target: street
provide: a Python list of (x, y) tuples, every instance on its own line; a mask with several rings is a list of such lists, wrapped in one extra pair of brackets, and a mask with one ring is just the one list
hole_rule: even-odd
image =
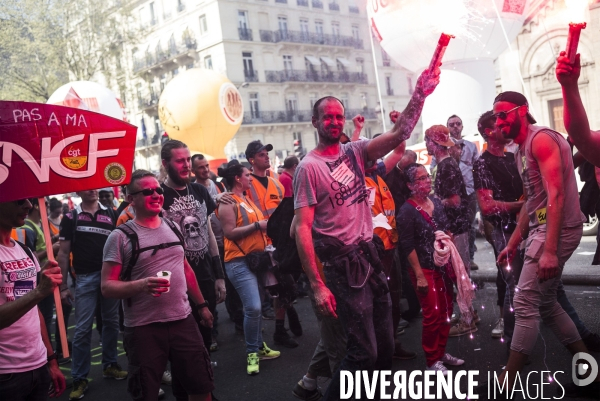
[[(282, 352), (281, 358), (261, 362), (259, 375), (250, 377), (246, 373), (245, 345), (243, 335), (236, 332), (223, 305), (219, 305), (219, 349), (211, 355), (218, 365), (214, 369), (216, 389), (214, 393), (219, 400), (297, 400), (292, 394), (293, 387), (303, 376), (319, 338), (316, 322), (308, 298), (298, 299), (296, 306), (304, 329), (304, 335), (296, 339), (301, 345), (294, 349), (281, 348), (273, 345), (272, 337), (276, 322), (263, 320), (264, 338), (269, 346)], [(484, 289), (477, 292), (475, 304), (482, 321), (472, 339), (466, 336), (449, 339), (447, 352), (465, 360), (464, 370), (479, 370), (479, 380), (487, 381), (487, 372), (500, 372), (507, 359), (506, 346), (497, 339), (492, 339), (490, 333), (497, 318), (496, 290), (494, 282), (487, 282)], [(531, 363), (524, 368), (523, 379), (532, 371), (564, 371), (555, 378), (563, 385), (571, 381), (571, 355), (556, 339), (549, 329), (543, 325)], [(127, 380), (118, 382), (102, 379), (101, 350), (98, 345), (98, 332), (94, 330), (92, 343), (95, 347), (89, 387), (84, 399), (90, 401), (99, 400), (130, 400), (127, 390)], [(600, 289), (597, 285), (566, 285), (565, 289), (570, 300), (591, 332), (600, 332)], [(425, 359), (420, 343), (421, 330), (420, 319), (414, 319), (400, 338), (404, 348), (417, 352), (417, 358), (409, 361), (394, 360), (394, 370), (425, 370)], [(597, 266), (589, 266), (592, 256), (580, 253), (595, 251), (595, 241), (589, 241), (585, 236), (581, 246), (566, 267), (565, 274), (589, 274), (600, 270)], [(479, 250), (475, 257), (482, 273), (490, 270), (493, 265), (491, 250), (482, 240), (477, 239)], [(553, 398), (558, 387), (555, 382), (544, 387), (544, 396)], [(120, 363), (125, 369), (127, 360), (120, 343)], [(165, 400), (174, 400), (169, 386), (161, 386), (166, 392)], [(328, 380), (320, 379), (319, 383), (323, 391), (328, 384)], [(61, 366), (66, 375), (70, 374), (70, 364)], [(59, 399), (67, 401), (70, 388)], [(531, 399), (536, 391), (532, 388)]]

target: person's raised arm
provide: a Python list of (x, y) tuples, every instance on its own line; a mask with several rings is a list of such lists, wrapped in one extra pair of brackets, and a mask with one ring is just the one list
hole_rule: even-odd
[(523, 201), (510, 202), (506, 202), (493, 199), (493, 191), (489, 189), (476, 189), (477, 198), (481, 212), (484, 216), (489, 216), (502, 213), (518, 213), (521, 209), (524, 203)]
[(370, 141), (367, 148), (368, 160), (374, 161), (388, 153), (399, 145), (403, 141), (409, 138), (420, 116), (426, 97), (432, 93), (439, 82), (440, 69), (436, 68), (433, 72), (429, 70), (425, 70), (418, 79), (416, 87), (410, 100), (404, 111), (400, 114), (391, 130)]
[(296, 221), (295, 225), (296, 229), (296, 243), (303, 268), (306, 274), (315, 296), (315, 300), (318, 310), (325, 315), (337, 318), (335, 297), (326, 286), (322, 280), (318, 270), (312, 238), (312, 227), (314, 220), (315, 206), (306, 206), (296, 210)]
[(600, 133), (591, 131), (587, 114), (583, 105), (578, 86), (578, 81), (581, 69), (580, 62), (580, 54), (577, 55), (574, 63), (571, 65), (563, 50), (557, 60), (556, 77), (562, 87), (563, 100), (564, 104), (563, 115), (565, 128), (573, 143), (586, 159), (596, 166), (600, 166)]
[(389, 154), (384, 158), (383, 162), (386, 168), (386, 174), (392, 171), (397, 164), (402, 158), (404, 155), (406, 147), (406, 142), (402, 140), (402, 143), (398, 146)]
[(354, 126), (354, 130), (352, 134), (352, 137), (350, 138), (351, 142), (354, 142), (359, 140), (361, 132), (364, 126), (364, 118), (362, 115), (358, 114), (352, 119)]

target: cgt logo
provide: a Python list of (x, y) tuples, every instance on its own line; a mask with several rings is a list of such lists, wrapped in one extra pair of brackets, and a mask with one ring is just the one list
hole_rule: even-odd
[[(97, 160), (100, 158), (112, 157), (118, 155), (119, 149), (98, 150), (99, 140), (125, 137), (126, 131), (111, 132), (93, 133), (89, 135), (88, 146), (88, 156), (82, 156), (78, 151), (76, 156), (72, 156), (78, 148), (71, 147), (65, 150), (68, 146), (74, 143), (83, 141), (87, 135), (82, 134), (71, 136), (60, 141), (51, 148), (51, 138), (43, 138), (41, 145), (41, 155), (39, 164), (34, 156), (29, 153), (26, 149), (12, 142), (4, 142), (0, 141), (0, 145), (3, 149), (2, 154), (2, 164), (0, 164), (0, 184), (2, 184), (9, 176), (13, 160), (13, 154), (19, 155), (41, 184), (49, 181), (49, 173), (50, 169), (55, 173), (64, 177), (77, 179), (90, 177), (96, 174), (97, 166)], [(66, 166), (61, 162), (61, 154), (68, 154), (73, 159), (79, 159), (81, 168), (87, 161), (87, 169), (78, 171), (72, 165)]]
[(598, 365), (594, 357), (587, 353), (579, 352), (574, 355), (572, 359), (572, 378), (575, 385), (580, 386), (585, 386), (591, 384), (594, 380), (598, 373)]

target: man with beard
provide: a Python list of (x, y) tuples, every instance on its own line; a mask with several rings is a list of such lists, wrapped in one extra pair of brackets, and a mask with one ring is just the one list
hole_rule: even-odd
[[(524, 262), (514, 299), (514, 305), (516, 322), (508, 362), (499, 382), (504, 382), (506, 374), (508, 387), (505, 395), (510, 395), (517, 374), (533, 351), (539, 331), (539, 321), (542, 316), (560, 341), (573, 354), (588, 351), (577, 330), (576, 326), (557, 301), (557, 290), (560, 284), (563, 267), (580, 243), (584, 218), (579, 208), (577, 184), (574, 173), (571, 148), (561, 134), (546, 127), (534, 125), (536, 121), (529, 113), (527, 100), (522, 94), (510, 91), (499, 94), (494, 101), (494, 115), (497, 127), (507, 139), (512, 139), (520, 145), (516, 158), (518, 170), (523, 180), (526, 198), (515, 230), (504, 249), (498, 256), (498, 263), (503, 267), (512, 260), (521, 241), (526, 238)], [(580, 387), (573, 384), (565, 386), (566, 397), (593, 395), (597, 398), (600, 393), (600, 382), (594, 382), (589, 385)]]
[[(467, 219), (472, 225), (474, 221), (477, 209), (477, 197), (474, 189), (473, 172), (473, 166), (479, 155), (477, 147), (474, 143), (462, 138), (463, 124), (462, 119), (456, 115), (451, 115), (447, 121), (447, 127), (451, 136), (456, 144), (455, 147), (450, 148), (450, 155), (459, 159), (459, 167), (464, 181), (468, 199), (468, 212)], [(470, 227), (469, 233), (468, 252), (460, 250), (461, 256), (468, 255), (469, 259), (463, 258), (463, 262), (469, 271), (474, 270), (478, 270), (478, 265), (473, 261), (476, 248), (475, 242), (476, 230), (474, 227)], [(438, 163), (438, 161), (434, 156), (431, 162), (431, 166), (432, 172)]]
[[(294, 179), (295, 208), (297, 220), (295, 236), (302, 264), (313, 289), (317, 308), (324, 316), (339, 317), (347, 335), (347, 353), (334, 375), (325, 395), (324, 400), (338, 400), (340, 395), (340, 371), (391, 369), (394, 349), (394, 335), (392, 327), (391, 302), (385, 276), (372, 239), (373, 229), (368, 190), (365, 185), (365, 166), (370, 161), (375, 161), (394, 149), (409, 137), (419, 117), (426, 97), (432, 93), (439, 81), (439, 69), (425, 71), (420, 77), (411, 100), (391, 130), (375, 139), (339, 144), (345, 123), (345, 111), (342, 102), (333, 96), (322, 97), (314, 104), (312, 122), (319, 135), (318, 146), (306, 155), (297, 168)], [(315, 254), (323, 262), (326, 285), (319, 274)]]
[[(195, 274), (204, 297), (208, 302), (210, 311), (213, 316), (217, 303), (223, 302), (226, 294), (224, 276), (216, 240), (211, 227), (208, 223), (209, 217), (217, 207), (208, 190), (203, 185), (190, 182), (191, 164), (191, 156), (187, 145), (180, 141), (170, 140), (164, 143), (161, 150), (162, 164), (168, 176), (162, 186), (164, 190), (163, 216), (171, 220), (178, 225), (183, 235), (185, 244), (185, 255)], [(206, 348), (210, 350), (212, 337), (211, 328), (200, 324), (202, 318), (193, 307), (193, 313), (199, 327)]]

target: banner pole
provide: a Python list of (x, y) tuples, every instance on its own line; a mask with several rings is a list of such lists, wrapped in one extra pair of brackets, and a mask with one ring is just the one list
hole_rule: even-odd
[[(56, 310), (56, 319), (58, 323), (59, 332), (63, 356), (65, 358), (69, 357), (69, 351), (63, 314), (62, 303), (60, 295), (60, 286), (57, 286), (54, 291), (54, 299)], [(39, 197), (38, 201), (41, 217), (42, 225), (46, 246), (48, 260), (55, 261), (53, 251), (50, 227), (49, 226), (48, 215), (45, 202), (46, 202), (45, 197)]]

